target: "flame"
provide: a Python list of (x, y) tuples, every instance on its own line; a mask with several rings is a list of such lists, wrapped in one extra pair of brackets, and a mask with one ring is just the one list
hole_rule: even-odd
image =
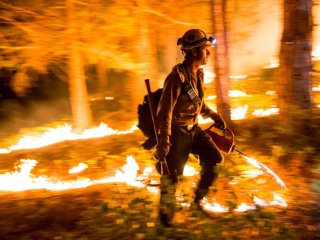
[(280, 186), (286, 189), (287, 189), (285, 184), (272, 170), (263, 164), (259, 162), (252, 158), (250, 158), (247, 156), (243, 154), (242, 155), (247, 161), (247, 162), (257, 168), (262, 170), (262, 169), (266, 170), (266, 172), (273, 176), (273, 177)]
[(8, 172), (0, 175), (0, 190), (5, 191), (21, 191), (31, 189), (39, 189), (58, 190), (71, 189), (76, 188), (80, 188), (89, 186), (89, 179), (83, 179), (75, 181), (59, 181), (51, 180), (47, 177), (43, 176), (39, 177), (35, 177), (30, 171), (37, 165), (37, 161), (32, 159), (23, 159), (19, 161), (22, 163), (16, 167), (16, 171), (12, 173)]
[[(239, 106), (231, 109), (231, 119), (234, 120), (239, 120), (244, 119), (247, 117), (248, 111), (248, 104), (244, 104), (246, 105)], [(251, 115), (255, 117), (261, 117), (266, 116), (275, 115), (279, 113), (279, 108), (275, 107), (269, 107), (271, 108), (263, 109), (257, 109), (253, 111)], [(201, 115), (198, 117), (199, 123), (200, 124), (206, 124), (211, 122), (213, 121), (209, 118), (204, 119)], [(208, 104), (210, 108), (216, 111), (214, 107), (210, 104)], [(249, 95), (244, 95), (247, 96)]]
[[(247, 113), (248, 109), (248, 105), (246, 103), (245, 105), (241, 106), (231, 109), (231, 119), (234, 120), (238, 120), (246, 118)], [(200, 124), (205, 124), (213, 121), (210, 118), (204, 119), (203, 120), (202, 116), (199, 116), (198, 119)], [(208, 105), (212, 110), (216, 111), (215, 107), (212, 104), (208, 104)]]
[[(21, 191), (25, 190), (34, 189), (61, 190), (80, 188), (87, 187), (96, 184), (120, 182), (125, 183), (132, 186), (139, 187), (144, 187), (145, 185), (140, 182), (136, 180), (137, 173), (139, 169), (137, 164), (132, 156), (127, 156), (126, 163), (121, 169), (116, 171), (116, 175), (113, 177), (108, 177), (96, 180), (92, 180), (88, 178), (84, 178), (76, 180), (66, 181), (51, 179), (46, 176), (37, 177), (31, 174), (31, 170), (35, 167), (38, 162), (32, 159), (24, 159), (20, 160), (20, 164), (16, 167), (16, 171), (12, 173), (8, 172), (0, 175), (0, 191)], [(69, 173), (73, 173), (76, 169), (84, 168), (86, 164), (79, 164), (79, 165), (69, 170)]]
[(275, 96), (276, 94), (277, 93), (273, 90), (270, 90), (265, 92), (267, 94), (265, 95)]
[(226, 207), (218, 203), (215, 199), (211, 199), (213, 202), (210, 203), (207, 198), (204, 198), (201, 202), (201, 204), (202, 208), (206, 211), (220, 213), (225, 213), (229, 211), (229, 208)]
[[(279, 194), (275, 193), (273, 193), (274, 198), (272, 201), (268, 202), (255, 196), (253, 196), (253, 204), (241, 203), (232, 211), (237, 212), (245, 212), (251, 210), (256, 210), (258, 205), (259, 207), (274, 206), (287, 207), (287, 203), (285, 201)], [(202, 208), (206, 211), (211, 212), (221, 213), (225, 213), (230, 211), (229, 208), (224, 206), (219, 203), (214, 199), (211, 199), (211, 204), (208, 199), (204, 198), (201, 203)]]
[(211, 71), (206, 71), (204, 77), (204, 83), (206, 84), (212, 82), (215, 78), (216, 77), (215, 73), (214, 73)]
[(312, 55), (311, 53), (312, 56), (312, 59), (315, 60), (320, 60), (320, 45), (316, 46), (316, 47), (314, 51), (312, 51)]
[(286, 201), (279, 195), (276, 193), (274, 193), (274, 200), (270, 202), (270, 205), (275, 206), (277, 205), (280, 206), (286, 207), (287, 205)]
[(264, 172), (263, 171), (259, 169), (260, 170), (255, 169), (252, 169), (243, 171), (242, 172), (241, 176), (249, 178), (254, 178), (260, 175), (264, 174)]
[(205, 98), (207, 100), (214, 100), (216, 97), (216, 95), (210, 95)]
[(234, 120), (238, 120), (246, 118), (246, 116), (248, 109), (248, 105), (246, 104), (242, 106), (240, 106), (231, 110), (231, 119)]
[(86, 129), (81, 133), (76, 133), (72, 132), (72, 128), (71, 125), (67, 124), (55, 128), (51, 128), (45, 132), (41, 135), (30, 135), (22, 137), (16, 144), (9, 147), (5, 149), (0, 149), (0, 154), (9, 153), (16, 150), (38, 148), (46, 146), (63, 141), (68, 140), (76, 140), (92, 138), (98, 138), (110, 135), (121, 134), (126, 134), (131, 133), (138, 129), (137, 128), (135, 123), (129, 130), (123, 131), (114, 130), (104, 123), (101, 123), (98, 127), (90, 128), (91, 129)]
[[(210, 70), (206, 69), (205, 68), (204, 83), (206, 84), (210, 83), (214, 80), (216, 76), (215, 73)], [(240, 75), (230, 75), (229, 78), (232, 79), (238, 80), (240, 79), (244, 79), (248, 77), (248, 75), (242, 74)]]
[[(248, 106), (246, 103), (245, 105), (236, 107), (236, 108), (231, 109), (231, 119), (234, 120), (239, 120), (244, 119), (247, 117), (248, 111)], [(279, 113), (279, 108), (273, 107), (266, 109), (258, 109), (254, 111), (253, 110), (252, 116), (259, 117), (274, 115), (275, 115)], [(214, 121), (210, 118), (208, 118), (204, 119), (201, 115), (198, 118), (199, 125), (200, 124), (206, 124)], [(211, 107), (210, 105), (211, 109), (214, 109)]]
[[(125, 165), (115, 172), (115, 176), (98, 179), (82, 178), (75, 180), (71, 180), (65, 181), (45, 176), (34, 176), (31, 172), (33, 168), (37, 165), (37, 161), (32, 159), (22, 159), (14, 172), (7, 172), (0, 175), (0, 191), (21, 191), (31, 189), (45, 189), (54, 191), (87, 187), (96, 184), (119, 183), (124, 183), (128, 185), (141, 188), (146, 187), (148, 191), (158, 195), (159, 189), (155, 187), (158, 183), (151, 178), (148, 185), (141, 180), (150, 179), (153, 174), (154, 169), (150, 167), (145, 168), (143, 172), (143, 177), (139, 179), (137, 175), (139, 171), (139, 167), (133, 156), (127, 156)], [(73, 133), (71, 126), (66, 124), (56, 128), (50, 129), (41, 135), (31, 135), (21, 138), (18, 143), (6, 149), (0, 149), (0, 153), (7, 153), (15, 150), (29, 148), (36, 148), (49, 145), (55, 143), (66, 140), (74, 140), (92, 138), (96, 138), (114, 134), (125, 134), (134, 132), (137, 129), (135, 125), (126, 131), (120, 131), (110, 128), (102, 122), (99, 127), (87, 129), (81, 133)], [(242, 176), (253, 178), (260, 175), (265, 171), (273, 176), (282, 187), (287, 188), (282, 180), (269, 168), (253, 159), (244, 156), (249, 163), (259, 169), (257, 170), (250, 170), (243, 172)], [(270, 202), (265, 201), (256, 197), (253, 200), (256, 205), (267, 206), (287, 206), (286, 201), (274, 192), (274, 199)], [(215, 212), (229, 212), (228, 208), (220, 204), (213, 199), (203, 201), (202, 205), (205, 210)], [(233, 109), (232, 114), (232, 119), (239, 119), (244, 118), (247, 112), (248, 105), (245, 105), (237, 109)], [(79, 173), (88, 168), (88, 164), (80, 163), (68, 171), (69, 174)], [(255, 209), (255, 205), (245, 203), (241, 203), (234, 211), (239, 212)], [(184, 172), (184, 176), (194, 176), (199, 173), (193, 167), (186, 165)], [(232, 92), (235, 94), (246, 96), (246, 93), (240, 92)], [(205, 119), (205, 121), (213, 121), (210, 119)]]
[(137, 180), (137, 174), (139, 170), (139, 167), (132, 155), (128, 156), (127, 155), (126, 162), (127, 162), (121, 169), (116, 171), (116, 175), (113, 177), (105, 178), (98, 180), (93, 181), (93, 184), (112, 183), (116, 182), (125, 183), (131, 186), (140, 187), (140, 188), (145, 186), (143, 183)]
[(279, 60), (275, 58), (273, 58), (272, 60), (271, 58), (269, 65), (268, 65), (262, 68), (268, 69), (275, 68), (279, 67)]
[[(146, 187), (148, 191), (155, 194), (159, 194), (159, 189), (153, 186), (147, 185), (138, 180), (137, 174), (139, 170), (139, 167), (133, 156), (127, 156), (125, 165), (119, 170), (117, 170), (115, 176), (111, 177), (107, 177), (95, 180), (85, 178), (72, 181), (65, 181), (49, 178), (45, 176), (35, 177), (31, 172), (38, 162), (32, 159), (22, 159), (14, 172), (10, 173), (9, 172), (0, 175), (0, 191), (21, 191), (31, 189), (44, 189), (56, 191), (69, 189), (82, 188), (97, 184), (116, 183), (125, 183), (131, 186), (142, 188), (142, 187)], [(233, 210), (236, 212), (244, 212), (250, 210), (255, 210), (259, 206), (277, 206), (286, 207), (287, 204), (283, 198), (278, 194), (274, 193), (274, 198), (272, 201), (268, 202), (253, 195), (253, 202), (254, 204), (240, 203), (236, 209)], [(201, 204), (205, 211), (222, 213), (229, 212), (229, 208), (219, 203), (213, 198), (210, 199), (204, 198)], [(70, 174), (77, 172), (82, 171), (88, 167), (85, 163), (80, 163), (75, 167), (71, 168), (68, 172)], [(184, 176), (193, 176), (198, 173), (193, 167), (186, 165), (184, 172)], [(154, 168), (146, 167), (143, 172), (144, 177), (152, 174)], [(190, 203), (181, 202), (181, 206), (190, 207)], [(176, 197), (179, 201), (179, 196)]]
[(90, 98), (90, 101), (94, 101), (105, 100), (114, 100), (114, 97), (108, 96), (104, 97), (94, 97)]
[(228, 94), (230, 97), (243, 97), (248, 96), (245, 92), (238, 90), (230, 90)]
[[(231, 90), (228, 92), (228, 96), (231, 97), (243, 97), (250, 96), (245, 93), (245, 92), (238, 90)], [(216, 95), (210, 95), (205, 98), (207, 100), (212, 100), (216, 99)]]
[(255, 204), (262, 207), (271, 206), (278, 206), (287, 207), (287, 203), (286, 202), (279, 194), (275, 193), (273, 193), (274, 199), (272, 201), (268, 202), (255, 196), (253, 196), (253, 200)]
[(244, 79), (248, 77), (248, 75), (243, 74), (241, 75), (233, 75), (228, 77), (231, 79), (238, 79), (236, 80), (240, 79)]
[(233, 210), (236, 212), (245, 212), (249, 210), (255, 210), (257, 209), (256, 205), (249, 205), (245, 203), (241, 203), (236, 209)]
[(210, 118), (203, 118), (200, 114), (198, 117), (198, 123), (201, 124), (205, 124), (213, 122), (214, 121)]
[(279, 114), (279, 108), (273, 107), (272, 108), (264, 109), (257, 109), (253, 111), (252, 115), (260, 117), (263, 116), (267, 116)]
[(71, 174), (77, 173), (81, 172), (87, 168), (88, 168), (88, 165), (84, 163), (79, 163), (77, 166), (69, 170), (68, 173)]
[(194, 176), (198, 174), (199, 172), (195, 170), (195, 168), (191, 166), (187, 165), (186, 165), (184, 169), (183, 174), (185, 176)]

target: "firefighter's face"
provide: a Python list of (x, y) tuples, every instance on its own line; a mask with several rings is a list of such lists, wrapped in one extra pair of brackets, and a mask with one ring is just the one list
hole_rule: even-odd
[(200, 47), (197, 52), (196, 56), (196, 60), (198, 61), (200, 65), (204, 65), (208, 63), (209, 58), (210, 54), (210, 51), (211, 47), (209, 46), (202, 46), (204, 47)]

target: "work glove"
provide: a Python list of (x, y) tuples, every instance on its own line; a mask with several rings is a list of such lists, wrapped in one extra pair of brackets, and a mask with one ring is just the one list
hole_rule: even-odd
[(158, 143), (156, 147), (155, 158), (161, 161), (165, 160), (169, 152), (171, 144), (170, 145), (170, 140), (169, 136), (164, 134), (160, 134), (159, 136), (158, 134)]
[(219, 129), (222, 130), (226, 129), (226, 124), (224, 120), (222, 118), (220, 114), (214, 112), (210, 114), (211, 119), (214, 121), (214, 126)]

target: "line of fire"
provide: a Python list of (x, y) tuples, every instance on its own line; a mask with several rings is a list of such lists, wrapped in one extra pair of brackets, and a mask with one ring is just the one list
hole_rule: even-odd
[[(137, 1), (81, 0), (48, 1), (44, 0), (17, 1), (1, 0), (0, 8), (0, 239), (62, 239), (222, 239), (320, 239), (320, 5), (320, 0), (270, 1), (239, 0), (171, 1), (141, 0)], [(211, 140), (224, 159), (214, 170), (218, 176), (209, 188), (207, 195), (201, 199), (200, 210), (194, 210), (194, 200), (204, 169), (201, 156), (190, 151), (182, 174), (175, 176), (173, 225), (162, 225), (159, 216), (162, 208), (163, 178), (167, 174), (157, 168), (157, 156), (162, 136), (157, 125), (161, 119), (156, 119), (173, 71), (187, 62), (194, 49), (201, 49), (201, 40), (212, 44), (206, 62), (198, 66), (203, 74), (202, 84), (203, 95), (199, 89), (185, 97), (192, 103), (194, 95), (222, 118), (227, 126), (218, 128), (215, 120), (199, 112), (192, 125), (182, 125), (190, 132), (197, 126)], [(179, 99), (185, 90), (182, 83), (176, 102), (168, 101), (172, 106), (172, 131), (168, 145), (173, 148), (173, 124)], [(191, 39), (190, 48), (185, 48), (185, 35), (189, 29), (199, 31), (205, 36), (199, 40)], [(140, 127), (148, 121), (154, 138), (150, 139)], [(148, 119), (139, 112), (143, 104), (148, 104)], [(151, 98), (158, 89), (163, 90), (155, 105)]]

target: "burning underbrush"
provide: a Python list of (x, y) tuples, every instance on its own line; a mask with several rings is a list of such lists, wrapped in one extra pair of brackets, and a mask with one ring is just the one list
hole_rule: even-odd
[[(98, 137), (92, 138), (65, 139), (61, 142), (56, 142), (40, 148), (24, 149), (17, 150), (7, 147), (10, 151), (1, 155), (0, 189), (2, 218), (0, 224), (1, 239), (39, 239), (99, 239), (161, 239), (162, 235), (169, 239), (209, 239), (213, 237), (223, 239), (246, 239), (253, 236), (262, 239), (273, 239), (281, 236), (285, 239), (298, 239), (294, 229), (307, 229), (306, 235), (316, 234), (318, 225), (305, 215), (301, 218), (306, 220), (301, 226), (292, 226), (293, 218), (311, 209), (296, 211), (297, 206), (306, 206), (297, 194), (307, 190), (300, 189), (308, 186), (303, 179), (298, 179), (293, 171), (278, 165), (276, 152), (272, 152), (268, 155), (260, 155), (251, 150), (252, 157), (257, 156), (261, 162), (278, 174), (286, 185), (284, 187), (266, 170), (248, 163), (248, 160), (236, 154), (226, 157), (225, 163), (220, 169), (220, 177), (203, 203), (204, 208), (213, 216), (209, 219), (191, 213), (189, 207), (200, 169), (196, 158), (192, 156), (185, 170), (185, 176), (181, 178), (176, 195), (179, 206), (175, 219), (177, 226), (176, 232), (158, 227), (157, 215), (159, 191), (158, 187), (159, 176), (153, 167), (152, 151), (144, 151), (140, 145), (144, 140), (141, 133), (133, 130), (122, 132), (112, 130), (110, 134), (102, 135), (100, 129)], [(312, 201), (308, 192), (304, 197), (307, 202)]]

